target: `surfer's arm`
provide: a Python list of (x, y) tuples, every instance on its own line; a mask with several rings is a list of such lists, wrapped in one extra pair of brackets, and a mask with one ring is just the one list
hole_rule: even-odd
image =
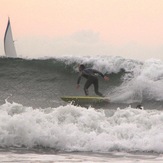
[(92, 69), (93, 73), (98, 74), (103, 78), (104, 78), (104, 75), (100, 72), (94, 69)]
[(82, 75), (80, 73), (80, 77), (79, 75), (77, 82), (77, 85), (79, 85), (81, 80)]
[(93, 69), (93, 72), (98, 74), (105, 80), (109, 80), (109, 77), (104, 75), (102, 75), (104, 74), (98, 71)]
[(79, 77), (78, 76), (77, 84), (76, 88), (78, 89), (80, 87), (80, 83), (82, 75), (81, 73)]

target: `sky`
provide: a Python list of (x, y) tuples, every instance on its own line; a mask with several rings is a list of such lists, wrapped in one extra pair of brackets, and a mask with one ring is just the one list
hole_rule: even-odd
[(74, 56), (87, 55), (94, 56), (96, 55), (121, 56), (125, 58), (144, 60), (154, 58), (163, 60), (163, 0), (0, 0), (0, 56), (4, 55), (3, 41), (5, 30), (7, 25), (8, 17), (10, 17), (11, 26), (17, 53), (19, 57), (37, 58), (44, 57), (51, 57), (69, 55), (76, 55)]

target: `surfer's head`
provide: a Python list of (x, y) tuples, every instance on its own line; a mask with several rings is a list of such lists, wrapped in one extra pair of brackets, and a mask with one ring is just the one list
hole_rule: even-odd
[(82, 63), (80, 66), (79, 64), (79, 71), (81, 71), (85, 69), (85, 67)]

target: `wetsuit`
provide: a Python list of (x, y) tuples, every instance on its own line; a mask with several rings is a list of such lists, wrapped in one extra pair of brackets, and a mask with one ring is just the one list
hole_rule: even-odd
[(94, 89), (95, 93), (99, 96), (103, 96), (98, 90), (98, 81), (97, 74), (98, 74), (104, 78), (104, 75), (100, 72), (96, 70), (88, 68), (83, 69), (80, 73), (80, 76), (78, 77), (77, 84), (79, 84), (82, 76), (87, 79), (87, 80), (84, 86), (84, 90), (86, 97), (88, 94), (88, 89), (91, 85), (92, 84), (94, 85)]

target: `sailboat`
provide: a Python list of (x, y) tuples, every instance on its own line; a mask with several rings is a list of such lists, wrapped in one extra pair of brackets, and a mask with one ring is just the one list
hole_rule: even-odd
[(14, 44), (12, 33), (10, 22), (10, 20), (8, 17), (8, 22), (4, 37), (4, 49), (6, 57), (10, 57), (13, 58), (17, 57), (16, 50)]

